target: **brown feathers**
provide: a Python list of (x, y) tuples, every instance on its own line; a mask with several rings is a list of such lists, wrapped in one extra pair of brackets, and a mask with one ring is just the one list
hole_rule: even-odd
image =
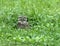
[(27, 17), (25, 16), (19, 16), (18, 19), (18, 28), (27, 28), (28, 26)]

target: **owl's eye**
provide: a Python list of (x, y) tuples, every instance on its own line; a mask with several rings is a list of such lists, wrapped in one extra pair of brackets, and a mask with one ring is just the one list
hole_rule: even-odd
[(27, 18), (24, 18), (24, 21), (27, 21)]

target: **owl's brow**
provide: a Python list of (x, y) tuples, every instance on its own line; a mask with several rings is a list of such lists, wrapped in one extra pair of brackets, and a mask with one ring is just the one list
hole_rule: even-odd
[(27, 17), (26, 16), (22, 17), (27, 19)]

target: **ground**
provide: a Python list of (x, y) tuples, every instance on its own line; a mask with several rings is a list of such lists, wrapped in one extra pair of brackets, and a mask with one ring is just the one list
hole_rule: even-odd
[[(60, 46), (60, 0), (0, 0), (0, 46)], [(17, 25), (17, 20), (19, 15), (23, 16), (22, 15), (22, 14), (28, 17), (28, 20), (30, 27), (26, 29), (23, 29), (19, 28), (19, 30), (16, 25)]]

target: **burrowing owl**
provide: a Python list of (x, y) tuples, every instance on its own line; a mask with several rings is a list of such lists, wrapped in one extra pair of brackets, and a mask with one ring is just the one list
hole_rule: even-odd
[(28, 27), (27, 17), (25, 16), (19, 16), (18, 19), (18, 27), (20, 28), (24, 28)]

